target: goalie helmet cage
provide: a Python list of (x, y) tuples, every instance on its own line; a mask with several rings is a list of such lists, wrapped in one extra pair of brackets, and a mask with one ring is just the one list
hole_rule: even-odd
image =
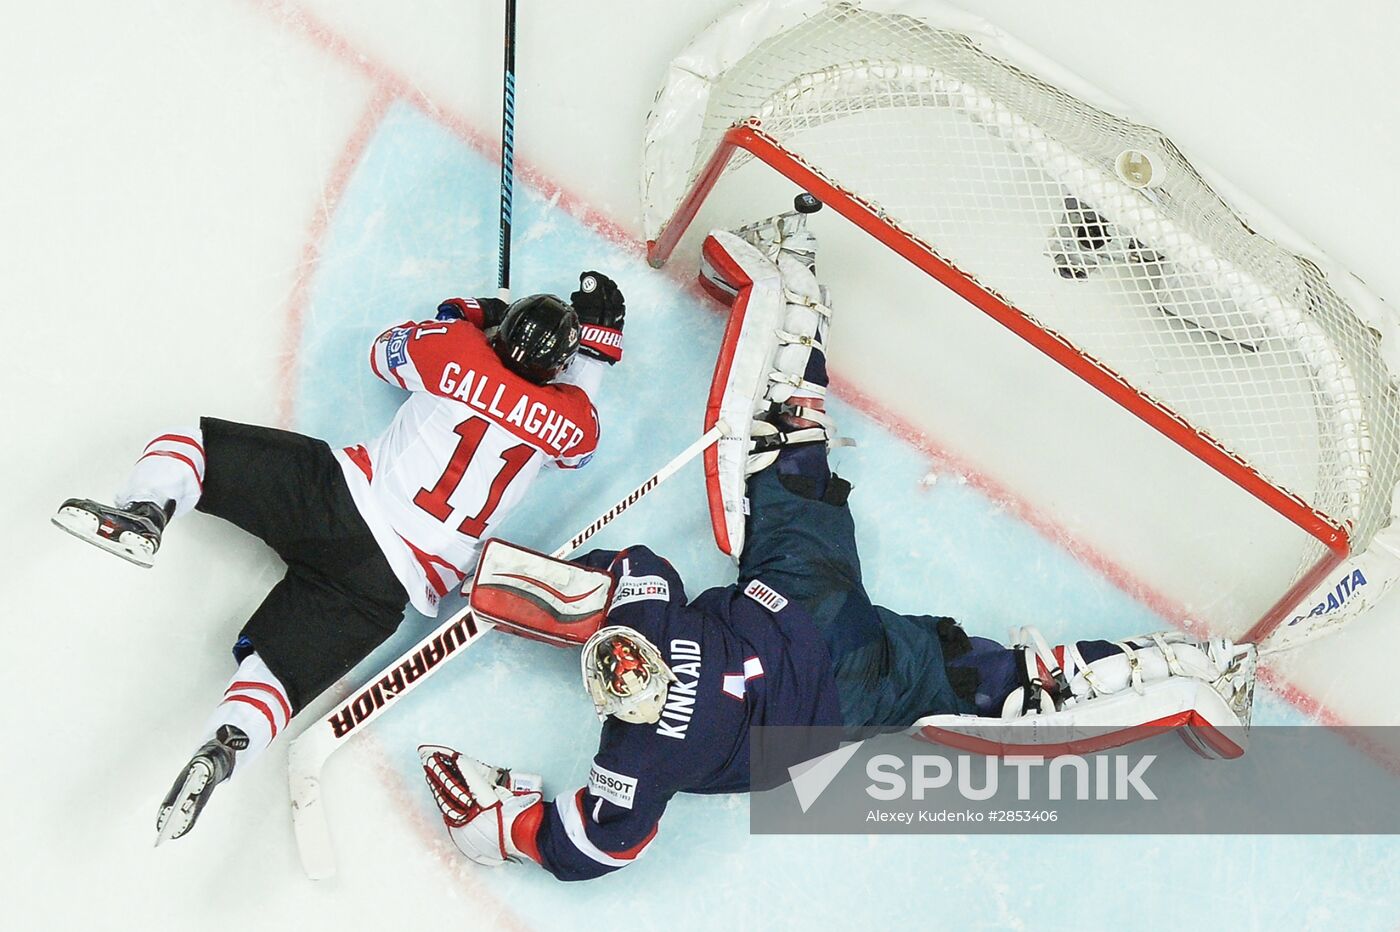
[(1207, 182), (1160, 130), (1118, 116), (1125, 108), (982, 21), (934, 0), (919, 1), (915, 17), (900, 0), (750, 0), (715, 22), (674, 62), (648, 119), (642, 193), (650, 262), (663, 265), (725, 171), (756, 159), (822, 200), (856, 226), (1053, 359), (1298, 528), (1308, 540), (1274, 602), (1243, 636), (1284, 648), (1331, 629), (1374, 604), (1400, 570), (1390, 517), (1400, 466), (1400, 408), (1395, 381), (1397, 332), (1394, 314), (1359, 282), (1219, 180)]

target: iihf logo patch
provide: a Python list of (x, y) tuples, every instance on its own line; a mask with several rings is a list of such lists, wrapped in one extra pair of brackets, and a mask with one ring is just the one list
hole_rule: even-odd
[(390, 335), (386, 349), (386, 358), (390, 368), (396, 369), (405, 364), (408, 358), (407, 343), (412, 329), (400, 327), (393, 330)]
[(789, 600), (755, 578), (750, 581), (744, 590), (744, 594), (760, 604), (771, 612), (778, 613), (789, 604)]

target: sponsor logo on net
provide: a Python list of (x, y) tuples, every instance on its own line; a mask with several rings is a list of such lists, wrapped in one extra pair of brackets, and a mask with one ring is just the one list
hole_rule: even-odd
[(1359, 595), (1359, 590), (1369, 583), (1360, 568), (1346, 571), (1329, 591), (1305, 614), (1297, 615), (1289, 621), (1289, 626), (1295, 625), (1309, 618), (1332, 614), (1344, 607), (1353, 596)]

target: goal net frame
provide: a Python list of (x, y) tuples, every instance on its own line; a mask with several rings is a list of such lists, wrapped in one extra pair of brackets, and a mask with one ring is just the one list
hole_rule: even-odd
[[(837, 7), (909, 17), (971, 38), (979, 50), (1110, 115), (1121, 118), (1124, 107), (982, 21), (935, 0), (909, 4), (899, 0), (750, 0), (713, 24), (675, 62), (648, 120), (643, 183), (648, 262), (659, 268), (670, 256), (729, 166), (748, 155), (822, 200), (826, 206), (1097, 390), (1316, 541), (1320, 551), (1244, 634), (1242, 640), (1289, 647), (1335, 628), (1376, 601), (1400, 571), (1395, 523), (1389, 521), (1362, 540), (1355, 539), (1355, 522), (1320, 511), (1303, 498), (1273, 482), (1236, 452), (1055, 330), (1049, 328), (943, 257), (935, 246), (885, 208), (847, 186), (767, 130), (762, 119), (754, 115), (730, 125), (705, 155), (698, 122), (727, 71), (748, 55), (760, 53), (765, 42)], [(1248, 228), (1315, 266), (1376, 337), (1394, 386), (1394, 353), (1400, 332), (1395, 315), (1357, 281), (1257, 206), (1241, 209), (1247, 200), (1216, 178), (1206, 186), (1237, 219), (1248, 215)], [(1355, 565), (1372, 585), (1364, 598), (1350, 591), (1328, 600), (1336, 578), (1351, 579)], [(1390, 395), (1373, 401), (1370, 417), (1400, 420)], [(1394, 490), (1367, 489), (1369, 495), (1383, 494), (1388, 507)]]

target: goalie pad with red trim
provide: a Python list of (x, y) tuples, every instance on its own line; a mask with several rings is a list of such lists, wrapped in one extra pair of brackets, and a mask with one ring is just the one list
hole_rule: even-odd
[(613, 576), (605, 571), (590, 569), (526, 549), (499, 539), (489, 539), (483, 548), (471, 590), (470, 605), (474, 613), (502, 629), (521, 636), (563, 646), (581, 646), (605, 622), (616, 582)]
[[(824, 348), (830, 309), (810, 268), (797, 257), (778, 249), (775, 261), (746, 239), (726, 231), (713, 231), (703, 243), (700, 282), (709, 294), (731, 307), (708, 399), (705, 424), (707, 431), (723, 419), (732, 432), (705, 451), (704, 462), (709, 509), (716, 542), (722, 551), (737, 559), (744, 542), (746, 477), (773, 462), (781, 445), (829, 441), (830, 423), (824, 412), (826, 388)], [(804, 427), (793, 429), (774, 428), (770, 422), (777, 414)]]
[(1027, 665), (1026, 684), (1009, 695), (1000, 718), (965, 715), (938, 715), (921, 718), (913, 730), (927, 740), (980, 754), (1047, 756), (1093, 753), (1174, 731), (1202, 757), (1234, 759), (1246, 752), (1257, 660), (1256, 647), (1220, 639), (1203, 640), (1182, 633), (1164, 632), (1115, 643), (1121, 652), (1086, 664), (1074, 644), (1051, 649), (1036, 629), (1023, 627), (1017, 639)]

